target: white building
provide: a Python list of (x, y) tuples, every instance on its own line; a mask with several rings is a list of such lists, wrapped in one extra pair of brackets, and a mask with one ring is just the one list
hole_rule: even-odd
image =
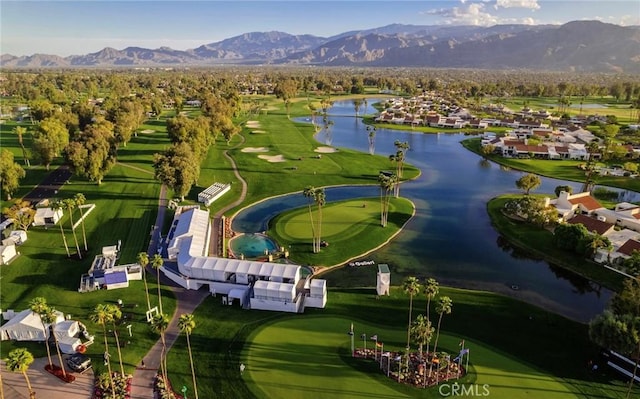
[(63, 215), (63, 210), (61, 209), (54, 210), (48, 207), (44, 207), (42, 208), (37, 208), (34, 218), (33, 225), (34, 226), (56, 225)]
[(208, 252), (210, 231), (209, 211), (193, 208), (176, 212), (172, 230), (169, 235), (168, 258), (177, 262), (177, 270), (172, 269), (165, 264), (161, 269), (166, 276), (185, 288), (197, 290), (206, 285), (213, 295), (223, 294), (225, 303), (231, 304), (234, 299), (239, 299), (241, 305), (245, 308), (291, 312), (303, 312), (305, 307), (324, 307), (326, 303), (326, 281), (302, 277), (302, 268), (298, 265), (213, 257), (204, 255)]
[(215, 201), (231, 189), (231, 184), (214, 183), (202, 192), (198, 194), (198, 202), (202, 203), (207, 207), (211, 205)]

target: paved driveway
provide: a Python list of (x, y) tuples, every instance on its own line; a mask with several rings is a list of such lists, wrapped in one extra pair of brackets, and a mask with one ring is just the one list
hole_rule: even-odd
[[(84, 374), (73, 373), (77, 379), (72, 383), (66, 383), (44, 370), (44, 366), (49, 363), (47, 357), (35, 359), (29, 369), (27, 374), (29, 378), (37, 399), (91, 399), (94, 380), (94, 374), (92, 369), (88, 370)], [(28, 399), (29, 397), (26, 382), (22, 373), (14, 373), (7, 371), (4, 361), (0, 361), (4, 394), (4, 399)], [(55, 359), (54, 364), (59, 363)]]

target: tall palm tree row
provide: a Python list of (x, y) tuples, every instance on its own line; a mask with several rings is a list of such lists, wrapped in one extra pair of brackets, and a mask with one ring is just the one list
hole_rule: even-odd
[(386, 227), (388, 219), (388, 214), (390, 202), (390, 194), (392, 190), (397, 182), (397, 176), (393, 174), (389, 176), (383, 173), (380, 173), (378, 179), (381, 191), (380, 193), (381, 199), (381, 226)]
[(190, 336), (195, 328), (196, 326), (193, 314), (182, 314), (179, 319), (178, 326), (181, 332), (184, 332), (186, 337), (188, 348), (189, 357), (191, 369), (193, 383), (195, 399), (198, 399), (198, 393), (196, 381), (196, 377), (195, 372), (191, 346), (190, 341)]
[[(410, 299), (409, 308), (408, 320), (407, 335), (407, 342), (406, 349), (408, 354), (410, 347), (410, 342), (412, 318), (412, 311), (413, 297), (420, 292), (420, 284), (418, 279), (413, 276), (409, 276), (404, 280), (403, 285), (403, 291), (408, 294)], [(407, 357), (407, 368), (408, 366), (408, 355)]]
[[(436, 307), (436, 310), (439, 316), (436, 333), (436, 338), (434, 344), (433, 355), (435, 356), (439, 339), (441, 325), (442, 319), (444, 314), (450, 314), (452, 311), (452, 307), (453, 303), (449, 296), (443, 296), (438, 299), (438, 303)], [(433, 362), (431, 363), (429, 374), (430, 376), (432, 371), (433, 366)]]
[(33, 355), (25, 348), (16, 348), (8, 353), (8, 355), (5, 360), (7, 369), (12, 372), (18, 372), (22, 373), (24, 378), (26, 382), (29, 393), (30, 398), (33, 399), (35, 398), (35, 393), (32, 388), (27, 372), (34, 359)]
[(168, 327), (169, 321), (168, 316), (162, 313), (159, 313), (154, 316), (150, 323), (152, 330), (160, 334), (161, 338), (162, 345), (162, 349), (160, 363), (161, 371), (163, 379), (166, 385), (168, 381), (167, 376), (166, 353), (166, 347), (165, 332)]
[(82, 259), (82, 255), (80, 249), (76, 233), (74, 227), (73, 212), (76, 206), (76, 203), (74, 199), (69, 198), (62, 201), (64, 207), (69, 213), (69, 218), (72, 232), (76, 247), (79, 259)]
[(83, 236), (84, 248), (85, 252), (88, 251), (88, 247), (87, 243), (85, 227), (84, 222), (84, 214), (83, 207), (82, 207), (86, 202), (86, 198), (83, 193), (79, 193), (75, 194), (74, 199), (79, 210), (80, 211), (81, 219), (82, 232)]
[(162, 315), (163, 312), (162, 301), (161, 291), (160, 274), (160, 268), (163, 266), (164, 262), (162, 257), (158, 254), (154, 254), (153, 258), (151, 262), (152, 266), (156, 271), (157, 275), (157, 286), (159, 306), (159, 311)]
[(108, 304), (106, 307), (109, 314), (109, 318), (108, 318), (111, 323), (113, 328), (113, 332), (116, 342), (118, 352), (119, 362), (121, 374), (124, 378), (125, 374), (123, 366), (121, 350), (117, 328), (117, 323), (122, 317), (122, 313), (120, 307), (116, 305), (112, 304)]
[(39, 316), (40, 318), (45, 340), (45, 345), (47, 352), (48, 364), (51, 369), (53, 367), (49, 344), (48, 343), (49, 332), (46, 323), (48, 323), (43, 316), (47, 313), (49, 307), (45, 298), (43, 297), (34, 297), (29, 303), (29, 307), (31, 311)]
[[(59, 220), (59, 224), (63, 240), (63, 241), (67, 255), (67, 257), (71, 257), (69, 250), (62, 222), (60, 221)], [(63, 204), (59, 201), (53, 201), (50, 206), (53, 211), (56, 212), (61, 209), (65, 209), (64, 208)]]
[(313, 218), (312, 205), (314, 201), (315, 187), (311, 186), (307, 186), (303, 191), (303, 195), (307, 198), (308, 202), (308, 209), (310, 220), (312, 235), (312, 241), (313, 253), (316, 253), (316, 233), (315, 226)]
[(150, 300), (147, 281), (146, 278), (146, 267), (149, 263), (149, 258), (147, 253), (145, 252), (140, 252), (137, 256), (137, 262), (141, 267), (142, 274), (145, 290), (147, 305), (147, 310), (151, 309)]
[(315, 191), (314, 199), (318, 209), (318, 215), (317, 240), (316, 249), (318, 253), (321, 247), (322, 225), (322, 209), (326, 203), (326, 194), (324, 188), (317, 188)]
[[(437, 281), (433, 278), (429, 278), (425, 281), (424, 288), (423, 292), (427, 298), (426, 313), (426, 318), (429, 323), (432, 324), (430, 317), (430, 303), (433, 298), (439, 293), (439, 285)], [(429, 351), (429, 343), (427, 343), (427, 355)]]
[(47, 307), (44, 312), (40, 315), (44, 323), (50, 324), (52, 326), (53, 334), (54, 341), (57, 353), (58, 360), (64, 377), (66, 378), (66, 371), (62, 357), (56, 334), (55, 333), (55, 328), (57, 321), (57, 312), (55, 308), (51, 307)]
[(91, 321), (102, 326), (104, 339), (105, 349), (104, 355), (106, 364), (108, 369), (109, 381), (111, 389), (112, 396), (115, 396), (116, 392), (111, 368), (111, 364), (110, 360), (108, 343), (107, 332), (106, 328), (107, 324), (111, 322), (112, 314), (109, 309), (108, 305), (102, 304), (97, 304), (93, 311), (90, 313), (89, 318)]

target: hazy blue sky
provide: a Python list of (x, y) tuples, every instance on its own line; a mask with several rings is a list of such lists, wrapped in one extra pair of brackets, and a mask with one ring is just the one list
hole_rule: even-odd
[(292, 1), (160, 1), (156, 0), (140, 1), (32, 1), (26, 0), (12, 1), (0, 0), (0, 54), (29, 55), (36, 53), (56, 54), (63, 56), (96, 52), (107, 46), (119, 49), (129, 46), (156, 48), (163, 46), (183, 50), (218, 41), (247, 32), (276, 30), (294, 34), (310, 34), (326, 37), (348, 31), (378, 27), (394, 23), (425, 25), (447, 24), (490, 25), (509, 23), (548, 24), (559, 24), (574, 20), (595, 19), (622, 25), (640, 25), (640, 0), (480, 0), (414, 1), (391, 0), (379, 1), (364, 0), (354, 1), (327, 0), (323, 1), (300, 0)]

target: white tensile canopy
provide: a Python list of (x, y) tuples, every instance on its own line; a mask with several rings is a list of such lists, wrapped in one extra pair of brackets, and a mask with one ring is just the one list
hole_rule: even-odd
[[(29, 309), (27, 309), (17, 314), (9, 321), (0, 327), (0, 340), (6, 340), (29, 341), (44, 341), (49, 337), (49, 324), (45, 324), (44, 329), (43, 327), (40, 316)], [(57, 311), (57, 322), (65, 321), (62, 312)]]

